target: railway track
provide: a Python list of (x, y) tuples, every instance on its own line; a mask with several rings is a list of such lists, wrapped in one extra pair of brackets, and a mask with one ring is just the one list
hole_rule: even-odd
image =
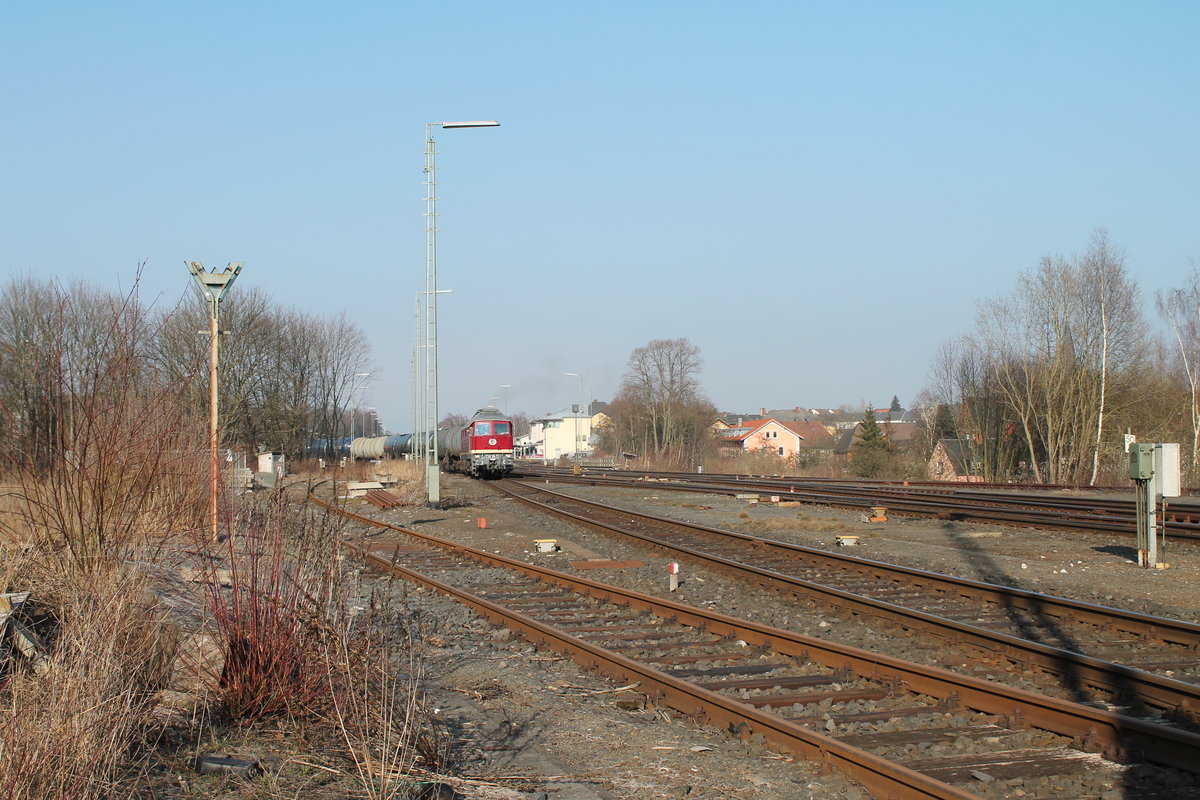
[(733, 574), (745, 580), (856, 616), (899, 637), (916, 630), (949, 643), (968, 645), (990, 655), (985, 667), (1032, 666), (1052, 675), (1070, 698), (1083, 702), (1105, 702), (1140, 716), (1163, 715), (1183, 725), (1200, 727), (1200, 625), (873, 561), (756, 536), (701, 526), (588, 501), (525, 482), (510, 480), (488, 485), (518, 500), (565, 519)]
[(340, 511), (360, 523), (388, 531), (385, 537), (364, 537), (348, 544), (370, 564), (459, 599), (492, 621), (626, 684), (632, 682), (653, 702), (745, 737), (760, 735), (773, 747), (843, 771), (879, 798), (1071, 798), (1112, 796), (1148, 798), (1200, 797), (1200, 735), (1102, 710), (808, 637), (581, 578), (432, 537), (371, 518)]
[[(558, 482), (605, 486), (645, 486), (651, 480), (658, 489), (731, 494), (757, 492), (799, 502), (862, 510), (884, 505), (891, 514), (961, 521), (1136, 536), (1134, 500), (1089, 496), (1075, 497), (1022, 492), (968, 489), (940, 484), (899, 485), (895, 483), (868, 484), (818, 481), (804, 478), (769, 478), (749, 476), (586, 470), (580, 476), (563, 469), (522, 467), (519, 477), (548, 478)], [(1168, 503), (1164, 515), (1164, 534), (1172, 540), (1200, 540), (1200, 506), (1188, 499)]]

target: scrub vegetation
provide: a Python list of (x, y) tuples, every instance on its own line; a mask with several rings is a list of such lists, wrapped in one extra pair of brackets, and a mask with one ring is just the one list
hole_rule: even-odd
[[(444, 740), (429, 723), (418, 692), (420, 633), (409, 618), (360, 584), (356, 567), (342, 556), (342, 526), (282, 489), (221, 496), (218, 541), (212, 541), (208, 504), (207, 363), (203, 353), (169, 356), (167, 345), (182, 313), (151, 314), (131, 295), (121, 297), (82, 287), (18, 280), (0, 301), (0, 593), (30, 598), (10, 616), (0, 604), (5, 634), (0, 653), (0, 800), (55, 800), (155, 796), (163, 782), (200, 789), (206, 780), (196, 770), (198, 758), (267, 729), (283, 733), (294, 757), (308, 757), (329, 790), (308, 796), (408, 797), (414, 769), (436, 771), (444, 764)], [(322, 411), (298, 397), (279, 413), (303, 415), (302, 431), (320, 422)], [(250, 432), (262, 421), (245, 411), (241, 431)], [(323, 414), (339, 406), (334, 390)]]

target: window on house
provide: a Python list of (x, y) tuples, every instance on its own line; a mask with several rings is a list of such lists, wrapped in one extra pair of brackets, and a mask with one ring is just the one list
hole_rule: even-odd
[(778, 447), (778, 455), (780, 456), (784, 456), (785, 454), (785, 448), (781, 446), (782, 447)]

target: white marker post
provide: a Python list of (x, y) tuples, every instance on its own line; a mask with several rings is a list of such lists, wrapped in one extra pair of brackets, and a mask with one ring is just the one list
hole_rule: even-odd
[(678, 588), (678, 577), (680, 568), (678, 562), (672, 562), (668, 564), (669, 582), (669, 590), (674, 593)]

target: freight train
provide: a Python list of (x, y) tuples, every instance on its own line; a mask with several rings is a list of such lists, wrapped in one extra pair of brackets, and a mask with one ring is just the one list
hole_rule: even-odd
[[(462, 472), (475, 477), (502, 477), (512, 471), (514, 464), (513, 429), (511, 420), (496, 408), (489, 406), (478, 410), (466, 424), (436, 431), (439, 461), (444, 470)], [(421, 439), (418, 434), (401, 434), (383, 437), (353, 438), (349, 443), (349, 456), (353, 459), (370, 459), (401, 458), (411, 455)]]

